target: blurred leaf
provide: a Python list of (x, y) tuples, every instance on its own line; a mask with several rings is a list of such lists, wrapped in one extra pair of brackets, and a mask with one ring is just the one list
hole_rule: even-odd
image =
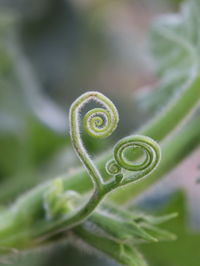
[(144, 92), (138, 96), (143, 107), (153, 109), (157, 109), (162, 106), (172, 97), (179, 93), (180, 89), (193, 79), (195, 74), (199, 73), (199, 68), (200, 36), (200, 22), (199, 18), (200, 8), (200, 2), (197, 0), (191, 0), (182, 4), (180, 13), (175, 14), (163, 15), (157, 18), (153, 24), (150, 33), (150, 44), (151, 50), (155, 64), (156, 70), (160, 80), (153, 91)]
[[(67, 132), (67, 113), (62, 112), (42, 91), (39, 82), (34, 76), (34, 72), (29, 62), (21, 50), (21, 46), (17, 36), (17, 18), (13, 15), (11, 18), (6, 12), (1, 16), (0, 25), (0, 79), (1, 83), (0, 88), (0, 144), (1, 148), (0, 159), (0, 180), (5, 181), (1, 187), (2, 190), (1, 197), (6, 193), (6, 187), (9, 191), (21, 186), (15, 185), (15, 179), (22, 183), (21, 188), (29, 183), (37, 170), (43, 163), (48, 161), (51, 156), (63, 146), (67, 139), (64, 133)], [(34, 180), (39, 179), (35, 176)]]
[(135, 248), (130, 246), (130, 245), (123, 243), (119, 243), (116, 241), (94, 233), (89, 230), (88, 230), (82, 226), (81, 226), (76, 229), (76, 233), (77, 232), (79, 237), (86, 243), (99, 251), (100, 251), (107, 255), (119, 263), (123, 265), (132, 266), (147, 266), (146, 262), (142, 256)]
[(139, 248), (144, 252), (146, 258), (150, 265), (161, 266), (189, 266), (187, 265), (195, 266), (199, 266), (200, 258), (199, 246), (200, 242), (200, 232), (194, 232), (188, 228), (186, 215), (185, 198), (183, 194), (180, 192), (176, 194), (167, 207), (162, 209), (163, 210), (158, 212), (161, 214), (175, 211), (179, 213), (178, 217), (168, 222), (165, 227), (170, 231), (176, 232), (177, 236), (177, 240), (172, 242), (160, 242), (158, 246), (153, 243), (150, 245), (143, 245)]
[(79, 239), (86, 243), (97, 251), (102, 252), (122, 265), (133, 265), (137, 266), (142, 265), (146, 265), (146, 262), (137, 250), (136, 248), (142, 243), (154, 243), (159, 240), (163, 241), (174, 240), (175, 236), (169, 232), (159, 228), (157, 225), (170, 219), (176, 217), (176, 214), (169, 215), (160, 217), (150, 216), (140, 212), (141, 213), (120, 208), (112, 204), (104, 203), (99, 209), (94, 211), (94, 212), (84, 223), (79, 226), (74, 228), (73, 231)]

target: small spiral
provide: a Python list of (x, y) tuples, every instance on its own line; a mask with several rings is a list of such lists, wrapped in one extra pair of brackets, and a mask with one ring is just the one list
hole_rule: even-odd
[[(158, 144), (150, 138), (145, 136), (136, 135), (134, 136), (130, 136), (125, 138), (121, 140), (115, 145), (114, 150), (114, 157), (117, 163), (123, 168), (129, 171), (138, 171), (147, 170), (151, 171), (158, 163), (160, 159), (160, 149)], [(131, 147), (133, 150), (138, 148), (142, 151), (145, 156), (145, 157), (142, 161), (138, 163), (134, 163), (127, 159), (125, 155), (126, 150), (129, 149), (129, 152)]]
[(105, 109), (101, 108), (96, 108), (91, 110), (86, 113), (83, 120), (84, 126), (85, 129), (88, 134), (94, 137), (101, 137), (101, 138), (109, 136), (115, 129), (116, 128), (115, 124), (113, 127), (112, 118), (110, 112)]
[(113, 175), (117, 175), (121, 173), (121, 166), (113, 159), (112, 159), (106, 163), (106, 167), (105, 167), (108, 174)]

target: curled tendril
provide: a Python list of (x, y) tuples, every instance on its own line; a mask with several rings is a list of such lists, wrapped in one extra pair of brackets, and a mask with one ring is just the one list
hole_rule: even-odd
[[(80, 131), (80, 120), (79, 118), (82, 107), (90, 101), (93, 100), (99, 103), (103, 107), (90, 110), (84, 115), (83, 124), (85, 129), (89, 135), (100, 138), (109, 136), (116, 128), (119, 120), (117, 109), (109, 99), (99, 92), (87, 92), (79, 97), (72, 105), (70, 109), (70, 122), (71, 126), (70, 130), (72, 142), (77, 153), (87, 170), (94, 184), (95, 188), (101, 189), (102, 187), (106, 186), (100, 173), (89, 156), (82, 143)], [(148, 137), (137, 135), (132, 135), (121, 140), (114, 146), (114, 159), (110, 160), (106, 165), (106, 171), (111, 175), (115, 176), (115, 180), (122, 180), (121, 185), (140, 179), (148, 174), (158, 165), (161, 155), (160, 149), (158, 144), (150, 138)], [(134, 163), (126, 158), (126, 151), (130, 152), (135, 150), (140, 149), (144, 154), (144, 160), (138, 163)], [(137, 173), (127, 176), (127, 175), (126, 171), (136, 172)], [(113, 189), (114, 183), (111, 182), (109, 189)], [(120, 184), (115, 183), (116, 186)]]
[[(83, 106), (92, 100), (103, 106), (88, 111), (83, 118), (83, 125), (88, 134), (94, 137), (100, 138), (109, 136), (116, 128), (119, 120), (117, 109), (112, 102), (104, 95), (98, 92), (87, 92), (80, 96), (72, 105), (70, 109), (70, 132), (73, 145), (78, 156), (87, 170), (89, 175), (93, 182), (95, 190), (93, 195), (88, 202), (85, 208), (88, 212), (88, 205), (94, 206), (104, 194), (118, 187), (137, 180), (149, 174), (158, 165), (161, 155), (159, 145), (149, 137), (135, 135), (124, 138), (117, 143), (114, 148), (114, 158), (106, 163), (106, 170), (108, 174), (114, 176), (114, 179), (106, 183), (103, 179), (102, 176), (90, 157), (82, 142), (80, 131), (80, 113)], [(145, 157), (143, 161), (138, 163), (134, 163), (126, 158), (127, 153), (136, 150), (134, 149), (139, 149), (143, 151)], [(135, 172), (131, 174), (126, 172)], [(97, 195), (100, 195), (98, 199)]]
[(106, 163), (106, 170), (108, 174), (112, 175), (116, 175), (121, 173), (121, 166), (113, 159), (112, 159)]
[[(47, 206), (47, 216), (58, 215), (62, 214), (63, 210), (67, 212), (67, 216), (56, 221), (56, 224), (50, 222), (47, 228), (45, 224), (45, 230), (43, 231), (48, 233), (50, 229), (54, 228), (57, 233), (72, 227), (78, 224), (88, 217), (107, 193), (121, 186), (137, 180), (145, 176), (153, 170), (157, 165), (160, 159), (160, 152), (159, 145), (150, 138), (142, 136), (131, 136), (123, 139), (116, 144), (114, 148), (114, 159), (110, 160), (106, 165), (107, 172), (115, 177), (105, 183), (101, 174), (91, 159), (82, 142), (80, 131), (80, 113), (83, 106), (92, 100), (97, 102), (103, 107), (93, 109), (87, 112), (83, 119), (83, 123), (86, 130), (91, 136), (98, 137), (104, 137), (108, 136), (116, 129), (119, 119), (117, 110), (112, 102), (102, 94), (98, 92), (87, 92), (79, 97), (71, 106), (69, 114), (71, 140), (77, 154), (87, 171), (94, 184), (94, 190), (90, 198), (82, 204), (78, 199), (77, 206), (75, 204), (71, 205), (68, 197), (72, 197), (74, 193), (62, 194), (62, 185), (60, 181), (58, 181), (54, 184), (53, 191), (50, 191), (45, 198), (44, 206)], [(139, 148), (143, 150), (146, 156), (143, 162), (135, 165), (126, 158), (126, 148)], [(134, 175), (127, 175), (127, 171), (135, 171)], [(69, 204), (65, 207), (66, 199)], [(54, 204), (56, 200), (56, 206)]]
[(100, 108), (95, 108), (95, 109), (88, 111), (84, 117), (84, 127), (88, 134), (94, 137), (101, 137), (101, 138), (109, 136), (115, 130), (117, 123), (112, 124), (112, 114), (108, 111), (106, 109)]
[(119, 118), (117, 110), (113, 103), (106, 97), (102, 94), (98, 92), (87, 92), (79, 97), (72, 105), (70, 109), (70, 123), (71, 125), (70, 130), (72, 142), (76, 151), (78, 156), (83, 163), (87, 170), (95, 186), (100, 188), (103, 184), (103, 180), (98, 170), (93, 163), (83, 145), (81, 138), (80, 131), (79, 118), (80, 112), (83, 106), (92, 100), (97, 102), (105, 108), (95, 108), (87, 112), (83, 120), (83, 124), (85, 129), (89, 135), (100, 138), (109, 136), (116, 128), (119, 120)]
[[(160, 160), (161, 154), (160, 147), (155, 141), (148, 137), (139, 135), (134, 135), (125, 138), (121, 140), (115, 145), (114, 150), (114, 159), (108, 162), (106, 166), (106, 170), (110, 175), (114, 175), (118, 174), (117, 170), (122, 168), (128, 171), (137, 172), (137, 174), (131, 176), (133, 177), (124, 178), (122, 185), (138, 179), (144, 177), (154, 169), (155, 169), (158, 164)], [(129, 151), (129, 154), (138, 148), (141, 152), (142, 151), (144, 159), (138, 163), (134, 163), (126, 158), (126, 151)]]
[[(158, 162), (158, 158), (160, 157), (160, 150), (158, 144), (150, 138), (145, 136), (138, 135), (134, 135), (134, 136), (127, 137), (121, 140), (115, 145), (114, 150), (114, 157), (117, 163), (123, 168), (130, 171), (139, 171), (148, 169), (150, 167), (151, 169), (155, 167), (156, 166)], [(125, 155), (125, 150), (132, 148), (133, 151), (138, 148), (142, 150), (145, 156), (144, 160), (142, 162), (134, 164), (128, 160), (127, 159)]]

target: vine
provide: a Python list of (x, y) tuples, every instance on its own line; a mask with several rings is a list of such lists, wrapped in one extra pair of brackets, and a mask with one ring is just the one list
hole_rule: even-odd
[[(98, 92), (87, 92), (80, 96), (72, 105), (69, 112), (70, 122), (70, 130), (71, 140), (75, 150), (80, 160), (83, 164), (87, 171), (89, 176), (93, 182), (94, 190), (90, 198), (83, 207), (75, 211), (67, 221), (65, 219), (65, 226), (68, 224), (73, 225), (78, 223), (87, 217), (95, 208), (107, 193), (119, 187), (140, 179), (144, 177), (154, 170), (160, 161), (161, 153), (159, 146), (155, 141), (148, 137), (137, 135), (127, 137), (119, 141), (114, 148), (114, 158), (105, 165), (106, 170), (113, 178), (107, 182), (105, 182), (100, 172), (91, 159), (82, 141), (80, 127), (80, 117), (82, 108), (89, 102), (92, 100), (98, 103), (103, 107), (99, 108), (94, 108), (86, 113), (83, 119), (84, 128), (89, 135), (98, 138), (104, 138), (110, 136), (117, 126), (119, 119), (118, 111), (112, 102), (104, 95)], [(133, 162), (127, 160), (125, 153), (126, 149), (133, 149), (142, 149), (145, 158), (142, 162), (134, 164)]]
[[(115, 189), (128, 184), (133, 183), (151, 173), (156, 167), (160, 161), (161, 153), (159, 146), (155, 141), (148, 137), (140, 135), (134, 135), (126, 137), (121, 140), (114, 146), (112, 159), (105, 163), (105, 168), (110, 177), (106, 182), (88, 153), (83, 143), (81, 133), (81, 121), (85, 130), (90, 136), (98, 138), (104, 138), (110, 136), (116, 128), (119, 121), (119, 117), (118, 112), (114, 104), (105, 96), (98, 92), (86, 92), (77, 99), (71, 106), (69, 114), (71, 140), (75, 151), (80, 160), (86, 169), (89, 176), (93, 184), (93, 191), (88, 200), (83, 197), (74, 190), (65, 189), (64, 184), (62, 179), (57, 178), (46, 187), (41, 188), (42, 197), (38, 201), (37, 205), (40, 210), (42, 204), (44, 214), (44, 218), (38, 223), (34, 223), (38, 219), (37, 215), (33, 216), (28, 224), (23, 228), (19, 228), (19, 233), (13, 238), (3, 238), (18, 225), (27, 222), (27, 212), (31, 209), (26, 206), (27, 201), (22, 199), (17, 202), (14, 209), (8, 210), (8, 214), (12, 216), (11, 223), (2, 228), (0, 228), (0, 237), (1, 235), (0, 245), (7, 247), (12, 247), (18, 242), (27, 247), (30, 241), (31, 246), (43, 242), (52, 236), (77, 226), (90, 216), (105, 195)], [(102, 106), (88, 111), (81, 120), (81, 112), (83, 107), (92, 101), (97, 103)], [(129, 159), (129, 155), (136, 150), (142, 151), (142, 160), (136, 163)], [(24, 214), (22, 210), (27, 210)], [(32, 227), (30, 233), (30, 224)], [(4, 215), (1, 220), (4, 220)]]

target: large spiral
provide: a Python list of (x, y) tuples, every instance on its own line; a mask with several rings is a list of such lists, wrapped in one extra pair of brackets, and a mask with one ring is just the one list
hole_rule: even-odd
[[(161, 154), (159, 146), (154, 140), (148, 137), (140, 135), (134, 135), (125, 138), (121, 140), (115, 145), (114, 150), (114, 156), (116, 163), (122, 167), (123, 168), (129, 171), (142, 171), (149, 172), (155, 168), (159, 162), (160, 160)], [(142, 152), (144, 158), (139, 163), (135, 163), (127, 159), (125, 153), (127, 149), (128, 149), (130, 153), (132, 149), (133, 152), (134, 150), (139, 148)]]
[(119, 119), (118, 112), (116, 108), (112, 102), (107, 97), (102, 94), (98, 92), (87, 92), (79, 97), (73, 104), (71, 108), (70, 113), (71, 131), (76, 131), (76, 133), (80, 133), (79, 124), (79, 119), (78, 117), (83, 106), (92, 100), (98, 103), (103, 107), (99, 108), (95, 108), (91, 110), (86, 113), (83, 120), (84, 128), (88, 134), (94, 137), (106, 137), (112, 134), (112, 132), (116, 129)]
[(101, 186), (103, 182), (101, 175), (88, 154), (82, 142), (80, 127), (80, 116), (81, 110), (85, 105), (91, 101), (94, 101), (101, 105), (102, 107), (92, 109), (85, 114), (83, 121), (84, 128), (89, 135), (100, 138), (103, 137), (108, 137), (116, 129), (119, 119), (118, 112), (114, 104), (107, 97), (100, 93), (91, 91), (85, 93), (78, 98), (72, 105), (70, 109), (70, 115), (69, 113), (70, 123), (70, 129), (71, 139), (78, 156), (86, 168), (95, 185)]

